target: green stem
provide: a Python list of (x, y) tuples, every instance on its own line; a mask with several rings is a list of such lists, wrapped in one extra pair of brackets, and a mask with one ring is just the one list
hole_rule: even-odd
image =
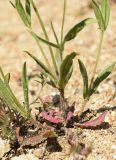
[[(30, 0), (31, 3), (36, 14), (38, 19), (41, 26), (46, 39), (49, 41), (49, 37), (48, 36), (43, 22), (37, 8), (36, 7), (36, 6), (33, 1), (34, 0)], [(55, 59), (52, 48), (50, 47), (52, 46), (49, 46), (49, 50), (51, 55), (52, 61), (55, 68), (56, 74), (57, 74), (58, 70), (57, 72), (57, 67)]]
[(63, 14), (62, 22), (61, 33), (61, 45), (60, 56), (62, 61), (63, 52), (62, 54), (63, 49), (61, 48), (64, 48), (63, 38), (64, 28), (65, 19), (66, 11), (66, 0), (64, 0)]
[(66, 10), (66, 0), (64, 0), (63, 15), (62, 23), (61, 32), (61, 45), (63, 41), (63, 37), (64, 27), (65, 18)]
[(37, 39), (36, 41), (38, 46), (42, 54), (47, 65), (47, 67), (51, 69), (51, 67), (45, 53), (39, 41)]
[(102, 46), (103, 40), (104, 32), (101, 32), (99, 46), (98, 47), (98, 51), (96, 59), (96, 62), (94, 68), (93, 73), (90, 84), (90, 88), (93, 84), (93, 83), (95, 76), (97, 68), (99, 61), (101, 53)]

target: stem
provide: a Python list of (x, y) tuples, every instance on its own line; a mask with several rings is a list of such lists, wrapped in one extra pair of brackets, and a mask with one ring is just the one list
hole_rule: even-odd
[(104, 32), (101, 32), (99, 45), (98, 46), (98, 50), (96, 60), (95, 66), (93, 72), (92, 79), (91, 77), (90, 88), (93, 84), (93, 83), (95, 76), (97, 68), (99, 61), (101, 53), (102, 46), (103, 40)]
[[(46, 39), (47, 40), (49, 41), (49, 38), (46, 31), (44, 24), (38, 11), (35, 4), (34, 4), (33, 0), (30, 0), (31, 3), (36, 14), (42, 29)], [(55, 68), (56, 74), (57, 74), (58, 70), (57, 72), (57, 67), (55, 59), (52, 48), (50, 47), (52, 46), (49, 46), (49, 50), (51, 55), (52, 61)]]
[(84, 99), (80, 113), (80, 115), (83, 113), (85, 108), (88, 101), (87, 99)]
[(65, 115), (66, 117), (65, 113), (67, 106), (64, 95), (64, 90), (60, 91), (60, 110), (65, 118)]
[[(62, 21), (61, 34), (61, 46), (65, 44), (63, 44), (63, 39), (64, 27), (65, 18), (66, 12), (66, 0), (64, 0), (63, 15)], [(60, 54), (62, 60), (62, 51)]]
[(61, 32), (61, 45), (63, 41), (63, 37), (64, 27), (65, 18), (66, 10), (66, 0), (64, 0), (63, 15), (62, 23)]
[(38, 46), (43, 56), (46, 63), (49, 69), (50, 67), (51, 69), (51, 67), (48, 60), (42, 47), (39, 41), (37, 39), (36, 41)]

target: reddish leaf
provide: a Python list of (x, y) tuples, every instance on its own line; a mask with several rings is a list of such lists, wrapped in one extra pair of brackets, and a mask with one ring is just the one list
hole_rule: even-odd
[(55, 131), (50, 130), (46, 130), (44, 131), (38, 135), (36, 135), (24, 138), (21, 144), (21, 146), (34, 146), (38, 144), (43, 142), (44, 141), (48, 138), (54, 137), (58, 136), (53, 132)]
[(98, 117), (94, 119), (84, 123), (78, 125), (82, 126), (87, 127), (92, 127), (100, 125), (103, 123), (108, 112), (106, 112), (108, 111), (104, 112)]
[(70, 121), (73, 116), (73, 112), (69, 111), (67, 114), (66, 121)]
[(41, 114), (42, 118), (43, 118), (48, 121), (53, 123), (57, 124), (62, 122), (62, 119), (57, 116), (59, 116), (59, 112), (57, 112), (50, 110), (52, 111), (46, 112), (42, 112)]

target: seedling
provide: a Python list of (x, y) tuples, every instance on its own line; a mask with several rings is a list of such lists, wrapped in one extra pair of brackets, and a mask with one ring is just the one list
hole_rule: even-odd
[(107, 28), (109, 22), (110, 14), (110, 9), (109, 0), (101, 0), (101, 6), (98, 5), (95, 0), (92, 0), (92, 4), (97, 21), (99, 27), (100, 35), (100, 42), (99, 42), (97, 54), (96, 61), (93, 71), (92, 77), (90, 81), (90, 84), (88, 84), (88, 74), (86, 68), (86, 67), (80, 59), (78, 61), (80, 69), (81, 74), (83, 79), (83, 93), (84, 103), (82, 109), (83, 112), (86, 103), (97, 89), (98, 87), (101, 83), (104, 80), (110, 75), (114, 68), (116, 63), (116, 61), (114, 62), (109, 66), (100, 72), (96, 78), (96, 72), (98, 64), (100, 60), (100, 58), (102, 46), (104, 34)]
[[(43, 56), (45, 62), (44, 62), (40, 60), (28, 51), (25, 51), (29, 56), (33, 58), (36, 63), (41, 67), (42, 71), (41, 71), (44, 77), (44, 79), (46, 79), (48, 84), (53, 86), (53, 87), (58, 89), (60, 93), (61, 99), (60, 109), (64, 114), (67, 107), (65, 100), (64, 93), (65, 87), (67, 84), (72, 74), (73, 68), (73, 60), (78, 54), (75, 52), (68, 54), (65, 58), (63, 53), (64, 51), (66, 42), (73, 40), (80, 31), (86, 27), (84, 26), (86, 26), (92, 23), (95, 23), (95, 19), (91, 18), (88, 18), (75, 25), (75, 26), (70, 29), (68, 33), (64, 36), (64, 28), (66, 9), (66, 0), (64, 0), (63, 15), (61, 29), (61, 39), (59, 40), (56, 33), (55, 29), (52, 22), (51, 23), (51, 28), (53, 32), (53, 34), (56, 40), (56, 43), (51, 42), (47, 33), (46, 30), (44, 23), (40, 15), (39, 8), (38, 10), (33, 0), (25, 0), (25, 8), (23, 5), (21, 1), (22, 0), (15, 0), (15, 4), (12, 4), (17, 11), (22, 20), (27, 28), (27, 29), (32, 36), (36, 41), (39, 48)], [(45, 38), (46, 39), (42, 38), (36, 34), (33, 30), (31, 23), (32, 23), (31, 10), (31, 6), (32, 6), (34, 10), (40, 25), (43, 31)], [(52, 64), (52, 66), (50, 63), (47, 58), (47, 55), (46, 55), (42, 46), (41, 43), (48, 45), (48, 48), (50, 53)], [(53, 49), (57, 50), (55, 51), (56, 55), (55, 56), (54, 51)]]

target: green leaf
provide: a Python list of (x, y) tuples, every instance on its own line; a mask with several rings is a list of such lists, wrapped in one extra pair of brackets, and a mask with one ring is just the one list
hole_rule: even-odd
[(57, 43), (58, 46), (59, 44), (58, 38), (56, 33), (52, 22), (51, 23), (51, 27), (55, 38)]
[(86, 68), (82, 61), (79, 59), (78, 60), (80, 70), (83, 80), (83, 96), (85, 100), (88, 95), (88, 76)]
[(25, 103), (24, 103), (27, 110), (29, 113), (29, 99), (28, 86), (28, 79), (27, 72), (26, 61), (23, 66), (22, 77), (23, 90)]
[(106, 29), (107, 27), (109, 22), (110, 14), (110, 7), (109, 0), (101, 0), (101, 10), (105, 24)]
[(25, 0), (25, 7), (26, 13), (28, 17), (30, 20), (31, 23), (31, 9), (30, 0)]
[(14, 112), (19, 112), (23, 117), (27, 118), (28, 116), (28, 115), (25, 109), (24, 108), (17, 99), (13, 93), (8, 85), (2, 81), (1, 77), (0, 80), (0, 95), (8, 106), (11, 108), (9, 109), (16, 111)]
[(105, 29), (105, 23), (100, 9), (98, 5), (95, 0), (92, 0), (92, 4), (96, 18), (98, 22), (98, 24), (101, 30), (104, 31)]
[(11, 1), (9, 1), (10, 3), (13, 7), (14, 8), (15, 8), (15, 4)]
[(5, 75), (5, 78), (7, 82), (8, 84), (10, 80), (10, 73), (9, 73)]
[(115, 66), (116, 62), (115, 62), (109, 66), (98, 75), (94, 82), (92, 86), (92, 89), (91, 87), (89, 92), (91, 93), (89, 93), (90, 95), (91, 96), (96, 90), (100, 83), (104, 80), (110, 75), (113, 70)]
[(64, 42), (69, 41), (75, 38), (78, 32), (79, 33), (83, 28), (84, 30), (84, 27), (88, 25), (96, 22), (95, 19), (91, 18), (88, 18), (84, 20), (77, 24), (72, 28), (71, 28), (67, 34), (66, 35), (64, 39)]
[(25, 51), (37, 64), (41, 67), (44, 72), (48, 74), (48, 75), (54, 79), (56, 78), (54, 76), (49, 69), (37, 58), (33, 55), (27, 51)]
[(71, 54), (66, 56), (61, 65), (60, 71), (60, 75), (58, 83), (58, 86), (60, 90), (64, 90), (65, 87), (71, 75), (72, 71), (72, 66), (73, 60), (77, 54), (78, 53), (72, 52)]
[(31, 22), (26, 13), (25, 12), (25, 11), (22, 4), (20, 0), (15, 0), (15, 6), (19, 15), (21, 18), (25, 25), (26, 26), (30, 28), (31, 24)]
[(34, 32), (29, 30), (29, 31), (36, 41), (37, 40), (38, 40), (48, 45), (49, 46), (51, 46), (55, 48), (59, 48), (59, 46), (55, 44), (44, 39), (40, 37), (35, 33)]

